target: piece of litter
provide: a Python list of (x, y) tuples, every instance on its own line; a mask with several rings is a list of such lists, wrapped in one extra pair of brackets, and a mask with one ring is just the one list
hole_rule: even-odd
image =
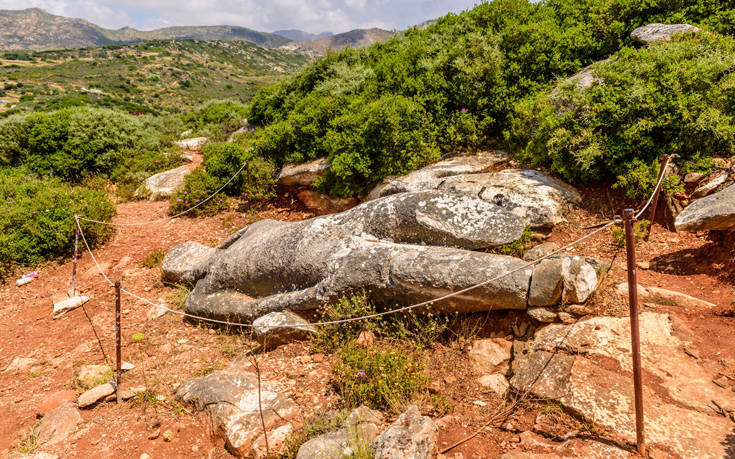
[(186, 339), (181, 339), (176, 342), (179, 344), (184, 344), (188, 342), (188, 340)]
[(16, 280), (16, 285), (19, 287), (23, 285), (27, 284), (33, 281), (35, 279), (28, 277), (22, 277)]
[(54, 307), (52, 317), (56, 319), (62, 316), (67, 312), (71, 310), (75, 309), (81, 306), (90, 300), (90, 298), (85, 296), (75, 296), (70, 298), (54, 303)]
[(34, 279), (39, 277), (39, 272), (37, 271), (32, 271), (32, 272), (22, 275), (22, 278), (32, 278)]
[(131, 363), (123, 361), (121, 364), (121, 370), (123, 371), (127, 371), (131, 370), (135, 368), (135, 365)]

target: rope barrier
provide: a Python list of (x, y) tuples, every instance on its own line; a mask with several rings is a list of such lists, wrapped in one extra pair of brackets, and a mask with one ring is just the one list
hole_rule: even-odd
[[(311, 323), (310, 326), (321, 326), (336, 325), (370, 319), (381, 317), (408, 311), (433, 304), (471, 291), (533, 266), (560, 253), (601, 232), (614, 225), (622, 222), (622, 218), (618, 216), (583, 236), (544, 256), (482, 282), (445, 295), (440, 297), (395, 309), (358, 317), (323, 322)], [(235, 327), (253, 327), (252, 324), (219, 320), (190, 314), (172, 309), (153, 302), (123, 288), (122, 292), (134, 298), (158, 308), (193, 320)], [(75, 216), (77, 226), (80, 232), (84, 244), (98, 270), (110, 286), (115, 285), (104, 272), (93, 253), (87, 241), (80, 224), (80, 220), (103, 223)], [(650, 205), (656, 192), (663, 182), (665, 174), (662, 174), (651, 196), (643, 207), (636, 215), (637, 220)], [(120, 226), (134, 226), (139, 224), (116, 224)], [(283, 326), (287, 328), (299, 328), (303, 326)], [(667, 159), (666, 168), (669, 161)], [(234, 175), (230, 180), (234, 179)]]

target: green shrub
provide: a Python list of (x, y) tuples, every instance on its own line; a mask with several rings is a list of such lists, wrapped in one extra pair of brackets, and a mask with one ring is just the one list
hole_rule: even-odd
[(199, 134), (206, 136), (213, 141), (222, 141), (226, 140), (227, 136), (241, 127), (242, 121), (247, 115), (247, 110), (246, 106), (238, 102), (231, 100), (215, 100), (207, 103), (195, 111), (185, 114), (182, 118), (185, 124), (190, 128)]
[[(56, 179), (38, 179), (32, 174), (20, 169), (10, 170), (0, 170), (0, 244), (0, 277), (6, 276), (12, 265), (36, 265), (53, 257), (70, 255), (73, 251), (74, 237), (74, 215), (78, 213), (86, 217), (101, 221), (109, 221), (116, 211), (104, 193), (81, 187), (71, 187)], [(110, 226), (82, 222), (82, 227), (87, 240), (93, 247), (105, 241), (113, 233)]]
[[(595, 75), (601, 82), (581, 91), (573, 84), (563, 81), (552, 90), (529, 99), (518, 105), (506, 137), (522, 159), (536, 165), (545, 165), (569, 181), (613, 181), (632, 198), (646, 198), (656, 184), (660, 157), (664, 154), (678, 154), (685, 165), (684, 169), (706, 169), (711, 157), (718, 155), (732, 155), (735, 148), (735, 39), (706, 32), (677, 37), (673, 40), (637, 49), (624, 49), (610, 59), (594, 66)], [(671, 190), (682, 189), (674, 177), (666, 186)]]
[(421, 357), (396, 348), (384, 350), (376, 348), (367, 348), (350, 345), (339, 351), (339, 360), (334, 368), (334, 383), (344, 405), (349, 408), (365, 405), (376, 410), (398, 413), (409, 403), (422, 394), (426, 387), (428, 379), (423, 373), (424, 367)]
[(134, 155), (126, 155), (123, 159), (112, 171), (109, 178), (118, 185), (116, 192), (117, 196), (127, 200), (134, 198), (134, 193), (143, 183), (147, 178), (155, 174), (176, 168), (182, 164), (183, 160), (183, 153), (179, 150), (151, 150), (140, 152)]
[(302, 445), (312, 439), (324, 434), (335, 431), (341, 428), (344, 422), (349, 417), (349, 412), (345, 410), (329, 413), (322, 413), (318, 412), (307, 418), (304, 422), (302, 427), (292, 432), (284, 442), (284, 446), (280, 457), (283, 459), (294, 459)]
[(147, 268), (152, 269), (160, 266), (166, 254), (164, 251), (158, 249), (151, 252), (147, 255), (145, 260), (141, 264), (142, 266)]
[[(213, 195), (221, 186), (219, 180), (211, 175), (203, 168), (198, 168), (184, 178), (184, 187), (180, 190), (172, 195), (170, 199), (169, 214), (174, 215), (182, 212), (193, 207)], [(228, 205), (227, 200), (227, 196), (222, 191), (202, 205), (194, 209), (186, 214), (190, 216), (211, 215), (220, 212), (226, 209)]]

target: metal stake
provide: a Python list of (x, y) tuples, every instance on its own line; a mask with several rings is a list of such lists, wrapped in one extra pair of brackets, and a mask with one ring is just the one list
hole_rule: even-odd
[(120, 281), (115, 281), (115, 308), (116, 346), (116, 388), (117, 403), (120, 404), (121, 400), (121, 330), (120, 321), (121, 317), (120, 304), (120, 289), (121, 285)]
[(76, 296), (76, 291), (75, 287), (76, 283), (77, 265), (78, 261), (78, 250), (79, 236), (78, 215), (75, 215), (75, 238), (74, 249), (73, 266), (72, 279), (71, 296)]
[[(653, 195), (652, 204), (650, 218), (650, 224), (648, 232), (645, 237), (645, 240), (648, 241), (653, 231), (653, 228), (656, 215), (658, 201), (661, 187), (657, 187)], [(668, 159), (668, 155), (663, 155), (661, 159), (660, 168), (656, 183), (658, 183), (665, 172), (666, 167)]]
[(636, 443), (639, 454), (646, 457), (646, 451), (644, 433), (644, 419), (640, 346), (638, 294), (637, 272), (635, 254), (635, 240), (633, 227), (633, 223), (635, 219), (633, 209), (624, 209), (624, 220), (626, 241), (630, 311), (633, 366), (635, 402), (636, 426)]
[(250, 186), (251, 182), (250, 168), (249, 164), (249, 160), (247, 161), (246, 162), (246, 171), (247, 183), (248, 187)]

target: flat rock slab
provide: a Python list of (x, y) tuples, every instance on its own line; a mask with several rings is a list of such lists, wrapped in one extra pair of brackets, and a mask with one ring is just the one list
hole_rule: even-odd
[[(176, 393), (176, 398), (184, 403), (193, 405), (198, 411), (206, 411), (210, 417), (213, 431), (224, 438), (226, 447), (233, 455), (242, 456), (249, 454), (255, 442), (263, 432), (259, 408), (258, 383), (256, 374), (246, 371), (242, 362), (236, 361), (227, 368), (203, 377), (191, 379), (182, 385)], [(273, 390), (269, 382), (263, 380), (260, 395), (265, 426), (266, 430), (272, 430), (286, 424), (297, 415), (297, 406), (293, 401)]]
[(82, 306), (91, 299), (86, 296), (72, 296), (72, 297), (64, 299), (53, 304), (53, 309), (52, 318), (55, 319), (60, 318), (68, 312)]
[[(151, 200), (167, 199), (182, 189), (184, 185), (185, 177), (192, 172), (187, 166), (182, 166), (177, 168), (159, 173), (147, 178), (141, 187), (134, 193), (139, 197), (147, 197)], [(192, 202), (191, 205), (196, 204)]]
[(287, 344), (291, 342), (305, 340), (317, 332), (316, 328), (310, 325), (308, 321), (289, 311), (281, 311), (271, 313), (257, 319), (253, 323), (253, 328), (257, 341), (269, 350), (283, 344)]
[(39, 445), (51, 445), (68, 440), (71, 435), (82, 421), (79, 411), (73, 404), (69, 403), (62, 405), (46, 414), (38, 425), (35, 430), (36, 438)]
[[(516, 353), (512, 368), (511, 387), (520, 392), (528, 390), (534, 396), (557, 401), (584, 419), (613, 430), (628, 441), (635, 441), (635, 432), (629, 322), (628, 318), (597, 317), (568, 325), (551, 325), (539, 330), (524, 349)], [(653, 376), (645, 379), (644, 390), (647, 441), (672, 450), (681, 457), (724, 458), (735, 446), (732, 421), (716, 413), (713, 405), (735, 408), (735, 394), (712, 384), (713, 376), (683, 351), (684, 344), (672, 333), (672, 325), (668, 314), (641, 313), (641, 353), (644, 372)]]
[[(701, 308), (708, 309), (716, 307), (715, 304), (681, 293), (657, 287), (647, 287), (638, 285), (638, 291), (639, 299), (644, 303), (695, 309)], [(627, 298), (629, 294), (628, 283), (621, 283), (616, 288), (616, 292), (621, 296)]]
[(34, 364), (38, 363), (38, 359), (30, 357), (22, 357), (18, 356), (13, 359), (9, 365), (5, 369), (3, 373), (24, 371), (30, 369)]
[(111, 383), (106, 383), (97, 386), (87, 391), (80, 395), (77, 404), (80, 408), (85, 408), (93, 405), (110, 395), (115, 393), (115, 386)]
[(321, 158), (316, 160), (300, 164), (288, 164), (283, 167), (278, 177), (278, 185), (285, 186), (299, 186), (308, 187), (313, 185), (315, 181), (326, 173), (329, 169), (329, 161), (325, 158)]
[(694, 33), (700, 30), (696, 27), (688, 24), (670, 24), (653, 23), (637, 28), (630, 35), (631, 39), (640, 43), (649, 44), (665, 41), (670, 41), (672, 36), (676, 34), (687, 33)]
[(710, 230), (731, 231), (735, 230), (735, 185), (732, 185), (719, 192), (697, 200), (685, 208), (675, 219), (675, 226), (678, 231), (695, 231)]

